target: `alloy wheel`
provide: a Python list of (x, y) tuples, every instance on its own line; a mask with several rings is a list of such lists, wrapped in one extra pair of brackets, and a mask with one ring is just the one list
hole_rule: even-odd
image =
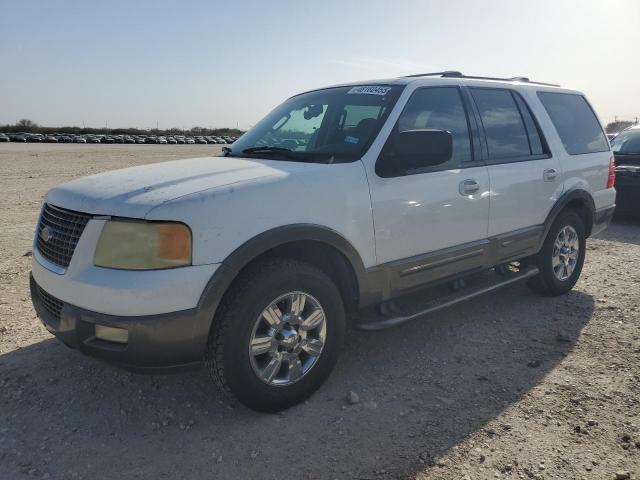
[(580, 245), (578, 235), (575, 229), (571, 226), (567, 225), (558, 232), (552, 251), (552, 266), (555, 277), (561, 281), (565, 281), (570, 278), (574, 271), (578, 262)]
[(324, 310), (316, 298), (306, 292), (294, 291), (280, 296), (271, 302), (261, 313), (255, 322), (249, 344), (249, 356), (254, 373), (265, 383), (274, 386), (287, 386), (300, 380), (316, 365), (322, 353), (326, 339), (326, 319)]

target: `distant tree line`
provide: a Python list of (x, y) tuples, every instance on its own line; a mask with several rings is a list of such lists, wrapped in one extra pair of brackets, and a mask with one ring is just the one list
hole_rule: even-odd
[(51, 134), (55, 133), (74, 134), (98, 134), (121, 135), (192, 135), (219, 136), (223, 135), (238, 136), (245, 132), (241, 130), (232, 128), (217, 128), (213, 129), (201, 127), (195, 127), (185, 130), (179, 128), (163, 129), (110, 128), (84, 128), (76, 126), (50, 127), (41, 126), (34, 122), (28, 119), (22, 119), (13, 125), (4, 125), (0, 126), (0, 132), (11, 133), (23, 132), (32, 133)]

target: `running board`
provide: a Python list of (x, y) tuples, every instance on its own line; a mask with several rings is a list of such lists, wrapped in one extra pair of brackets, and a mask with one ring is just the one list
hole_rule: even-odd
[(398, 326), (422, 316), (451, 306), (487, 293), (507, 286), (533, 277), (539, 274), (539, 269), (534, 266), (528, 266), (519, 271), (502, 275), (495, 274), (479, 283), (466, 288), (418, 305), (408, 308), (394, 316), (388, 316), (382, 315), (371, 321), (357, 323), (353, 326), (361, 330), (374, 331)]

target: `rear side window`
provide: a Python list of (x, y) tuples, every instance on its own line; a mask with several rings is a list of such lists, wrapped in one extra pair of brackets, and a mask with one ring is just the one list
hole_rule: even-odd
[(490, 159), (523, 159), (544, 153), (543, 143), (530, 111), (522, 99), (516, 94), (506, 89), (480, 88), (472, 88), (472, 94), (479, 111), (487, 142), (487, 146)]
[(602, 129), (593, 111), (583, 96), (574, 94), (547, 92), (538, 92), (538, 96), (550, 117), (556, 129), (567, 152), (572, 155), (609, 151), (609, 145)]

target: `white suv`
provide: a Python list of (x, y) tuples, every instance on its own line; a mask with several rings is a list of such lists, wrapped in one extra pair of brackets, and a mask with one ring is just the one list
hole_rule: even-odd
[(224, 151), (222, 156), (168, 162), (109, 172), (69, 182), (47, 192), (34, 243), (31, 289), (34, 306), (46, 327), (68, 345), (88, 354), (130, 368), (162, 369), (204, 363), (216, 381), (253, 410), (276, 411), (301, 401), (324, 382), (337, 360), (348, 318), (358, 327), (372, 330), (397, 325), (454, 303), (524, 279), (537, 291), (557, 296), (570, 290), (579, 278), (585, 256), (585, 239), (605, 227), (612, 215), (615, 199), (613, 162), (609, 144), (597, 117), (581, 93), (521, 78), (503, 79), (465, 76), (455, 71), (317, 89), (290, 98)]

